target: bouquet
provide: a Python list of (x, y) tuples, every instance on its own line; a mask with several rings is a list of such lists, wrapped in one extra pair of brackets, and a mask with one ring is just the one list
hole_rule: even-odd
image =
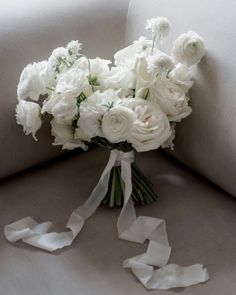
[[(164, 228), (164, 222), (160, 219), (148, 217), (136, 217), (133, 205), (151, 204), (157, 198), (151, 184), (136, 165), (133, 151), (143, 152), (160, 148), (174, 148), (175, 125), (191, 114), (189, 91), (193, 84), (191, 72), (192, 67), (199, 62), (205, 53), (204, 40), (194, 32), (190, 31), (181, 35), (175, 40), (170, 54), (165, 53), (160, 49), (170, 30), (170, 24), (167, 18), (159, 17), (147, 20), (146, 28), (150, 33), (150, 38), (142, 36), (131, 45), (115, 53), (114, 64), (109, 60), (98, 58), (89, 58), (81, 52), (81, 42), (72, 40), (66, 47), (56, 48), (47, 60), (27, 65), (22, 72), (17, 90), (18, 102), (16, 109), (17, 123), (23, 126), (26, 135), (32, 134), (34, 139), (44, 120), (51, 120), (51, 133), (54, 138), (53, 145), (61, 145), (63, 149), (71, 150), (77, 148), (87, 150), (91, 143), (111, 150), (110, 158), (98, 184), (85, 204), (74, 210), (66, 226), (72, 231), (64, 233), (48, 233), (48, 224), (44, 224), (39, 227), (34, 220), (28, 218), (7, 227), (5, 231), (8, 240), (15, 241), (19, 239), (19, 229), (28, 228), (31, 232), (23, 235), (23, 240), (32, 245), (52, 251), (70, 244), (81, 229), (85, 220), (92, 214), (101, 202), (114, 206), (123, 206), (117, 225), (120, 238), (138, 242), (151, 239), (147, 252), (140, 256), (129, 259), (124, 262), (124, 267), (130, 267), (141, 282), (148, 288), (166, 288), (189, 285), (207, 280), (207, 272), (198, 265), (192, 266), (191, 275), (185, 269), (186, 277), (182, 274), (182, 267), (168, 265), (160, 274), (150, 274), (149, 261), (159, 261), (152, 264), (161, 267), (167, 263), (170, 253), (170, 249)], [(166, 280), (165, 275), (171, 274), (174, 280)], [(153, 276), (158, 276), (158, 283), (154, 282)], [(143, 279), (144, 273), (150, 278)]]
[[(173, 149), (176, 123), (187, 117), (191, 112), (188, 92), (193, 84), (191, 77), (191, 67), (200, 61), (205, 52), (203, 40), (194, 32), (183, 34), (174, 42), (171, 55), (162, 52), (159, 47), (169, 33), (170, 27), (169, 21), (165, 18), (148, 19), (146, 27), (151, 33), (152, 39), (141, 37), (131, 45), (117, 52), (114, 56), (114, 66), (110, 60), (98, 58), (91, 59), (81, 53), (81, 43), (72, 40), (66, 47), (60, 47), (54, 50), (48, 60), (28, 65), (22, 72), (17, 92), (19, 102), (16, 109), (17, 124), (23, 125), (26, 134), (32, 134), (36, 141), (36, 131), (42, 126), (42, 121), (48, 118), (51, 120), (51, 132), (54, 138), (53, 145), (62, 145), (62, 149), (71, 149), (80, 148), (87, 150), (89, 144), (94, 143), (100, 146), (125, 152), (134, 150), (140, 152), (169, 147)], [(150, 183), (144, 176), (135, 163), (132, 163), (132, 197), (135, 204), (148, 204), (157, 199)], [(115, 166), (112, 170), (109, 182), (109, 187), (103, 202), (113, 206), (122, 206), (124, 198), (124, 185), (121, 177), (120, 166)]]

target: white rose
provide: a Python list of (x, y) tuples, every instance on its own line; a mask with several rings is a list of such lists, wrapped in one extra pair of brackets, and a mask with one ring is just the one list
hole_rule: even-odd
[(163, 148), (168, 148), (172, 150), (174, 150), (174, 146), (175, 146), (173, 142), (175, 138), (176, 133), (175, 129), (176, 125), (176, 123), (171, 123), (170, 125), (171, 133), (170, 137), (160, 146)]
[(161, 54), (154, 54), (147, 57), (147, 61), (148, 67), (149, 72), (156, 76), (157, 75), (159, 75), (166, 76), (168, 72), (174, 68), (174, 64), (172, 60), (168, 55), (164, 53), (159, 53)]
[(84, 133), (79, 127), (77, 127), (74, 132), (74, 139), (78, 139), (82, 141), (90, 142), (90, 138), (85, 134)]
[(33, 100), (37, 101), (40, 95), (43, 95), (47, 93), (47, 91), (46, 86), (50, 84), (52, 79), (53, 79), (53, 73), (49, 71), (48, 65), (48, 61), (41, 61), (41, 62), (30, 64), (25, 67), (21, 74), (19, 83), (17, 88), (17, 92), (18, 100), (29, 98)]
[(51, 95), (49, 99), (45, 101), (44, 102), (42, 109), (42, 113), (46, 112), (53, 115), (54, 118), (57, 123), (64, 124), (71, 124), (74, 119), (75, 119), (78, 112), (77, 100), (74, 94), (68, 91), (63, 93), (59, 94), (55, 92)]
[(116, 91), (112, 90), (108, 90), (103, 92), (97, 91), (80, 103), (78, 125), (81, 130), (90, 138), (98, 136), (102, 136), (101, 124), (102, 118), (104, 114), (110, 107), (115, 106), (120, 103), (121, 99), (118, 96)]
[(172, 52), (173, 57), (175, 61), (175, 62), (184, 64), (187, 66), (191, 66), (199, 62), (201, 59), (205, 54), (205, 47), (203, 39), (196, 33), (191, 31), (188, 31), (190, 32), (181, 35), (176, 39), (173, 45)]
[(128, 108), (123, 106), (117, 106), (108, 110), (105, 113), (102, 119), (102, 132), (106, 139), (113, 143), (116, 143), (124, 141), (128, 139), (133, 128), (134, 120), (135, 122), (136, 117), (134, 112)]
[(16, 108), (16, 116), (17, 124), (22, 125), (24, 131), (26, 135), (32, 134), (33, 137), (36, 141), (37, 139), (35, 135), (37, 131), (38, 130), (39, 130), (42, 124), (42, 121), (40, 115), (40, 110), (41, 110), (39, 105), (33, 102), (23, 101), (25, 100), (20, 100)]
[(62, 124), (57, 123), (55, 120), (52, 120), (51, 123), (51, 132), (54, 137), (54, 141), (53, 145), (62, 145), (62, 149), (66, 149), (71, 150), (79, 147), (85, 150), (87, 149), (87, 147), (79, 138), (75, 138), (74, 135), (74, 129), (73, 127), (68, 125)]
[(160, 41), (161, 40), (167, 37), (169, 33), (170, 29), (170, 24), (168, 19), (163, 17), (158, 17), (156, 18), (148, 19), (146, 25), (146, 29), (151, 31), (153, 36), (157, 37)]
[(128, 99), (123, 101), (123, 104), (130, 108), (134, 112), (136, 116), (131, 133), (128, 140), (132, 145), (138, 152), (142, 152), (159, 148), (169, 137), (171, 135), (169, 122), (167, 116), (163, 113), (158, 104), (138, 98)]
[(104, 84), (106, 88), (119, 89), (133, 89), (135, 86), (135, 77), (134, 72), (125, 66), (122, 66), (118, 67), (112, 67), (110, 71), (104, 80)]
[[(119, 51), (115, 53), (114, 57), (115, 65), (120, 66), (125, 66), (131, 69), (131, 70), (134, 69), (137, 59), (138, 58), (144, 57), (148, 56), (151, 52), (152, 44), (152, 40), (149, 40), (145, 37), (141, 37), (137, 40), (133, 42), (135, 43), (125, 48), (124, 48)], [(159, 50), (155, 48), (154, 47), (154, 52), (159, 52)]]
[(168, 78), (173, 82), (183, 89), (186, 93), (192, 87), (193, 83), (192, 76), (190, 71), (185, 65), (178, 63), (175, 68), (168, 74)]
[(159, 104), (162, 110), (168, 117), (169, 121), (180, 121), (191, 113), (192, 109), (188, 104), (189, 98), (186, 96), (184, 91), (178, 86), (172, 82), (168, 79), (163, 77), (158, 77), (151, 86), (149, 90), (150, 95), (148, 99), (155, 102)]

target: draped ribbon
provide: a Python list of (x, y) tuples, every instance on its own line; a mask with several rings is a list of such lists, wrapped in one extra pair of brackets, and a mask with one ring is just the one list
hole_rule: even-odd
[(66, 226), (69, 231), (58, 233), (49, 231), (53, 224), (50, 222), (46, 222), (39, 224), (29, 216), (13, 223), (5, 226), (5, 235), (7, 240), (11, 242), (15, 242), (19, 240), (31, 245), (51, 252), (70, 245), (81, 230), (86, 219), (90, 217), (101, 203), (108, 190), (108, 185), (111, 169), (116, 165), (121, 165), (121, 176), (125, 184), (124, 199), (124, 203), (119, 217), (117, 223), (118, 234), (119, 238), (138, 243), (144, 243), (145, 240), (149, 240), (149, 244), (145, 253), (128, 259), (123, 262), (123, 268), (130, 268), (139, 281), (148, 289), (167, 289), (177, 287), (185, 287), (207, 281), (209, 278), (207, 271), (202, 265), (196, 264), (185, 268), (175, 264), (167, 264), (170, 256), (171, 250), (168, 240), (166, 230), (165, 221), (158, 218), (143, 216), (136, 217), (136, 213), (131, 196), (132, 190), (132, 177), (131, 164), (134, 158), (133, 152), (124, 152), (112, 149), (109, 160), (102, 174), (98, 183), (85, 203), (73, 211)]

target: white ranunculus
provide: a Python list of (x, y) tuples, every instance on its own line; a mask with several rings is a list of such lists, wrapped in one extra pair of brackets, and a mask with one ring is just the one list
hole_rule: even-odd
[(136, 97), (145, 98), (146, 100), (147, 95), (149, 92), (149, 88), (153, 82), (153, 81), (155, 78), (155, 76), (151, 73), (148, 71), (148, 67), (147, 63), (146, 58), (142, 57), (143, 58), (138, 58), (136, 63), (134, 73), (135, 71), (136, 77), (135, 95)]
[(147, 57), (147, 61), (148, 67), (149, 72), (156, 76), (157, 75), (166, 76), (168, 72), (174, 68), (174, 64), (172, 60), (168, 55), (164, 53), (159, 53), (161, 54), (154, 54)]
[(136, 118), (135, 113), (130, 109), (124, 106), (116, 106), (106, 111), (102, 119), (102, 131), (105, 138), (109, 141), (113, 143), (116, 143), (124, 141), (128, 139), (133, 128), (133, 125)]
[(40, 95), (43, 95), (47, 93), (47, 91), (46, 86), (50, 84), (53, 77), (52, 72), (50, 72), (48, 66), (48, 62), (46, 61), (41, 61), (41, 62), (30, 64), (26, 66), (22, 72), (17, 89), (17, 92), (18, 100), (30, 98), (33, 100), (37, 101)]
[(133, 89), (135, 86), (135, 77), (134, 72), (125, 66), (121, 66), (119, 67), (112, 67), (106, 78), (104, 80), (104, 84), (107, 89), (109, 88), (116, 89)]
[(146, 25), (146, 29), (151, 31), (153, 36), (155, 36), (157, 39), (162, 40), (168, 36), (170, 29), (170, 24), (168, 19), (163, 17), (158, 17), (156, 18), (148, 19)]
[(32, 134), (33, 137), (36, 141), (37, 139), (35, 135), (37, 131), (38, 130), (39, 130), (42, 124), (42, 121), (40, 115), (40, 107), (37, 103), (25, 101), (26, 100), (20, 100), (16, 108), (16, 116), (17, 124), (22, 125), (24, 131), (26, 135)]
[(193, 83), (192, 76), (190, 71), (185, 65), (178, 63), (175, 68), (168, 74), (168, 78), (173, 82), (179, 86), (186, 92), (192, 87)]
[(118, 96), (117, 92), (113, 90), (108, 90), (103, 92), (97, 91), (95, 92), (89, 97), (80, 103), (79, 112), (78, 127), (90, 138), (98, 136), (102, 136), (102, 131), (101, 126), (102, 118), (105, 112), (110, 108), (119, 104), (121, 100)]
[(199, 62), (201, 59), (205, 54), (205, 47), (203, 39), (196, 33), (191, 31), (187, 32), (189, 33), (185, 33), (179, 36), (175, 41), (173, 45), (172, 52), (173, 57), (175, 61), (175, 62), (184, 64), (187, 66), (191, 66)]
[[(141, 57), (145, 57), (149, 55), (151, 52), (152, 44), (152, 40), (149, 40), (145, 37), (140, 37), (138, 40), (134, 41), (134, 43), (127, 47), (126, 47), (115, 53), (114, 57), (115, 65), (120, 66), (125, 66), (131, 69), (131, 70), (134, 69), (137, 59)], [(159, 52), (158, 48), (154, 48), (154, 52)]]
[(158, 104), (138, 98), (128, 99), (123, 101), (123, 104), (129, 108), (134, 112), (136, 116), (136, 120), (134, 122), (133, 127), (128, 140), (132, 145), (138, 152), (142, 152), (151, 150), (159, 148), (171, 135), (169, 122), (167, 116), (163, 113)]
[(149, 95), (148, 99), (155, 102), (159, 104), (162, 110), (168, 117), (169, 121), (180, 121), (191, 113), (192, 109), (188, 104), (189, 98), (185, 95), (185, 91), (175, 84), (168, 79), (163, 77), (158, 77), (153, 83), (149, 90), (150, 97)]
[(71, 150), (79, 147), (85, 150), (87, 149), (87, 147), (79, 138), (75, 138), (74, 135), (74, 129), (72, 126), (58, 123), (54, 120), (52, 120), (51, 123), (51, 132), (54, 137), (54, 141), (53, 145), (62, 145), (62, 149), (66, 149)]

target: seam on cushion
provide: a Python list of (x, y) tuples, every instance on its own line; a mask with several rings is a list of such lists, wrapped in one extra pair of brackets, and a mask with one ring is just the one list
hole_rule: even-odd
[(125, 26), (125, 30), (124, 34), (125, 32), (124, 37), (124, 45), (126, 45), (127, 39), (127, 26), (129, 14), (131, 8), (132, 0), (129, 0), (129, 4), (127, 10), (126, 17)]

